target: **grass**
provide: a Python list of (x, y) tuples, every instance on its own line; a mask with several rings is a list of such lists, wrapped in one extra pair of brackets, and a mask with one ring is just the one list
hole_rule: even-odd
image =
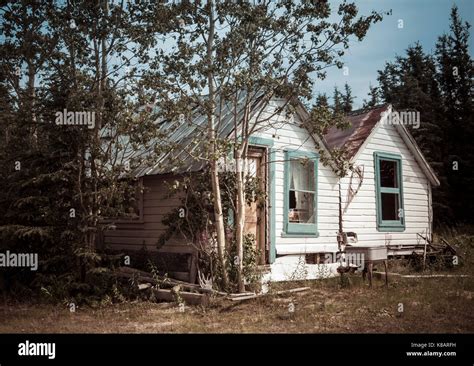
[[(451, 230), (442, 234), (458, 251), (462, 265), (447, 269), (437, 265), (427, 268), (423, 274), (466, 274), (470, 277), (404, 278), (393, 275), (389, 280), (389, 288), (385, 287), (382, 279), (374, 279), (374, 286), (370, 288), (362, 281), (360, 273), (349, 276), (349, 285), (341, 288), (339, 278), (291, 283), (273, 283), (272, 291), (304, 286), (309, 286), (311, 291), (281, 295), (271, 295), (239, 303), (213, 298), (208, 308), (186, 306), (183, 313), (177, 304), (140, 301), (115, 304), (93, 308), (79, 306), (73, 314), (66, 305), (60, 306), (6, 302), (0, 305), (0, 333), (474, 333), (474, 230), (458, 232)], [(408, 266), (406, 261), (389, 260), (389, 272), (414, 273), (414, 269)]]
[(0, 305), (0, 333), (199, 333), (390, 333), (443, 333), (474, 332), (474, 285), (473, 278), (403, 279), (394, 277), (390, 279), (390, 286), (386, 289), (381, 279), (375, 279), (373, 289), (362, 282), (359, 275), (350, 276), (350, 286), (340, 289), (338, 277), (321, 281), (276, 284), (276, 289), (289, 288), (305, 285), (312, 287), (309, 292), (265, 297), (236, 304), (227, 300), (213, 299), (209, 307), (185, 307), (184, 312), (180, 312), (179, 307), (173, 303), (128, 302), (97, 308), (79, 308), (73, 314), (65, 306), (10, 304)]

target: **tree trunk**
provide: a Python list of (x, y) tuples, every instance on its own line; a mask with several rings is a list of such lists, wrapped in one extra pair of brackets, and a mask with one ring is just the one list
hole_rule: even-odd
[(245, 214), (245, 180), (247, 168), (247, 160), (243, 147), (237, 150), (236, 156), (237, 168), (237, 187), (236, 210), (237, 208), (236, 217), (236, 243), (237, 249), (238, 283), (238, 288), (239, 292), (245, 292), (245, 287), (243, 273), (243, 255), (244, 253), (243, 248), (244, 236)]
[(209, 92), (209, 97), (210, 109), (208, 113), (208, 135), (210, 143), (210, 155), (211, 183), (212, 187), (214, 215), (217, 238), (217, 247), (218, 255), (222, 271), (222, 279), (223, 285), (226, 289), (229, 285), (225, 255), (226, 247), (225, 230), (222, 206), (222, 201), (219, 180), (218, 163), (218, 157), (215, 124), (215, 100), (214, 77), (212, 69), (213, 65), (213, 51), (215, 24), (214, 13), (214, 1), (208, 0), (209, 13), (209, 36), (207, 40), (207, 65), (208, 69), (207, 73)]
[[(228, 279), (226, 261), (225, 254), (226, 250), (225, 239), (225, 231), (223, 214), (222, 209), (221, 193), (219, 183), (219, 176), (217, 166), (217, 161), (213, 160), (211, 162), (211, 181), (213, 197), (214, 217), (217, 236), (217, 247), (218, 255), (220, 263), (222, 270), (222, 279), (224, 287), (227, 288), (229, 283)], [(212, 148), (211, 153), (216, 149)], [(215, 145), (215, 141), (211, 144)], [(212, 116), (211, 120), (215, 119)]]

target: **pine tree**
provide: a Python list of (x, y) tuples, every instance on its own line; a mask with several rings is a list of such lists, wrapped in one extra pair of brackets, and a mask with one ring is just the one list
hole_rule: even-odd
[[(9, 67), (2, 68), (1, 90), (3, 95), (2, 100), (2, 111), (0, 121), (2, 132), (2, 147), (0, 151), (1, 180), (0, 203), (0, 247), (15, 252), (29, 252), (38, 253), (42, 273), (11, 269), (5, 273), (9, 280), (4, 282), (13, 290), (17, 283), (27, 284), (32, 283), (47, 285), (41, 279), (47, 273), (64, 274), (73, 257), (74, 243), (74, 229), (65, 217), (70, 206), (72, 198), (67, 155), (71, 145), (67, 141), (58, 146), (58, 137), (50, 124), (45, 122), (46, 116), (53, 113), (43, 97), (48, 94), (46, 81), (55, 70), (46, 70), (46, 65), (55, 41), (50, 33), (42, 33), (55, 9), (48, 1), (32, 1), (20, 3), (14, 2), (6, 4), (2, 14), (1, 32), (5, 37), (0, 45), (0, 57), (2, 64)], [(38, 81), (41, 78), (40, 87)]]
[(474, 127), (472, 101), (472, 79), (473, 75), (472, 62), (468, 49), (470, 24), (462, 21), (459, 15), (457, 6), (452, 6), (450, 32), (439, 37), (436, 47), (436, 54), (439, 70), (437, 77), (440, 86), (445, 117), (445, 123), (443, 127), (443, 135), (445, 147), (443, 164), (447, 182), (450, 188), (449, 204), (453, 208), (456, 222), (473, 222), (474, 198), (474, 150), (472, 142), (474, 138)]
[(384, 102), (392, 104), (395, 110), (407, 110), (420, 112), (420, 123), (418, 129), (416, 125), (406, 126), (414, 137), (428, 161), (432, 165), (442, 182), (442, 186), (433, 192), (434, 197), (433, 204), (435, 212), (435, 219), (442, 223), (452, 219), (453, 213), (449, 206), (449, 201), (447, 194), (449, 187), (444, 178), (445, 174), (443, 166), (444, 152), (442, 146), (446, 146), (442, 141), (444, 121), (441, 98), (438, 84), (436, 80), (436, 66), (434, 58), (430, 55), (425, 54), (420, 44), (416, 44), (407, 48), (405, 57), (398, 56), (394, 63), (387, 63), (384, 70), (379, 71), (379, 89)]
[(337, 87), (337, 86), (334, 87), (333, 96), (333, 111), (336, 112), (343, 112), (343, 98), (342, 94)]
[(344, 88), (344, 92), (342, 100), (343, 100), (343, 111), (346, 113), (351, 112), (353, 108), (353, 102), (355, 98), (355, 97), (352, 96), (352, 90), (350, 86), (346, 83), (345, 82)]
[(418, 43), (408, 48), (404, 57), (397, 56), (395, 62), (387, 63), (384, 69), (380, 71), (378, 76), (380, 95), (384, 101), (393, 104), (394, 108), (399, 110), (408, 109), (420, 111), (421, 115), (420, 129), (410, 128), (411, 132), (440, 179), (441, 186), (433, 190), (433, 203), (435, 224), (472, 222), (473, 218), (471, 213), (474, 208), (474, 182), (473, 173), (474, 151), (472, 145), (474, 137), (474, 124), (472, 118), (472, 61), (469, 55), (468, 45), (470, 24), (461, 21), (457, 7), (452, 7), (450, 33), (440, 36), (436, 45), (435, 55), (426, 55)]
[[(131, 162), (131, 166), (124, 166), (122, 153), (130, 152), (130, 145), (146, 144), (157, 136), (153, 119), (137, 113), (137, 103), (144, 103), (134, 98), (133, 71), (125, 74), (124, 69), (132, 63), (131, 56), (146, 62), (146, 49), (156, 44), (155, 34), (162, 28), (150, 30), (145, 18), (137, 16), (143, 8), (150, 9), (150, 4), (141, 3), (135, 6), (106, 1), (97, 6), (86, 3), (53, 3), (49, 1), (9, 2), (2, 4), (0, 27), (3, 36), (0, 42), (0, 58), (2, 62), (0, 89), (2, 113), (0, 117), (1, 140), (0, 155), (1, 180), (0, 205), (0, 247), (14, 251), (39, 253), (40, 266), (38, 272), (25, 271), (8, 273), (11, 285), (16, 275), (20, 282), (38, 290), (43, 288), (56, 299), (71, 296), (77, 283), (84, 292), (107, 291), (111, 288), (99, 288), (97, 277), (100, 272), (100, 258), (95, 247), (96, 237), (101, 228), (101, 218), (124, 214), (123, 198), (137, 188), (123, 177), (140, 162)], [(64, 110), (95, 113), (95, 126), (65, 126), (55, 124), (55, 115)], [(124, 57), (123, 53), (132, 38), (141, 45)], [(158, 17), (168, 15), (157, 10)], [(57, 293), (54, 289), (63, 289), (67, 292)], [(124, 80), (131, 83), (119, 83)]]
[(380, 96), (380, 92), (378, 87), (375, 87), (370, 84), (369, 85), (369, 90), (368, 95), (369, 99), (368, 100), (364, 99), (363, 104), (363, 108), (371, 108), (376, 106), (380, 104), (381, 102)]
[(324, 93), (319, 93), (317, 97), (316, 98), (315, 105), (319, 107), (323, 107), (327, 108), (329, 107), (329, 103), (327, 95)]

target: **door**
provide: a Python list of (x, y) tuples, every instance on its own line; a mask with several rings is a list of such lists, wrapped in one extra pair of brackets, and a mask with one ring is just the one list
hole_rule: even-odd
[(268, 263), (269, 251), (267, 236), (268, 225), (267, 214), (268, 210), (267, 209), (267, 175), (266, 152), (265, 148), (258, 148), (250, 147), (248, 153), (248, 175), (254, 178), (258, 178), (258, 183), (262, 192), (265, 192), (265, 196), (262, 200), (254, 202), (249, 206), (246, 206), (246, 210), (244, 230), (246, 234), (254, 234), (256, 243), (255, 244), (259, 253), (258, 264), (262, 265)]

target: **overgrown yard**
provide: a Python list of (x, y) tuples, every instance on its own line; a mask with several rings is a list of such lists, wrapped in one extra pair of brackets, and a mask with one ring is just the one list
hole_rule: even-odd
[(462, 278), (391, 278), (389, 287), (385, 288), (381, 279), (375, 280), (373, 289), (362, 282), (359, 275), (353, 275), (349, 286), (340, 288), (338, 278), (302, 283), (290, 283), (274, 285), (274, 289), (310, 286), (311, 291), (282, 295), (272, 295), (237, 303), (226, 300), (214, 299), (209, 307), (185, 307), (183, 312), (175, 303), (132, 302), (110, 305), (98, 308), (78, 308), (72, 314), (66, 306), (11, 304), (2, 304), (0, 308), (0, 333), (42, 332), (51, 333), (177, 333), (200, 332), (239, 333), (243, 332), (298, 333), (306, 332), (319, 333), (406, 333), (441, 333), (474, 332), (474, 282), (472, 277)]

